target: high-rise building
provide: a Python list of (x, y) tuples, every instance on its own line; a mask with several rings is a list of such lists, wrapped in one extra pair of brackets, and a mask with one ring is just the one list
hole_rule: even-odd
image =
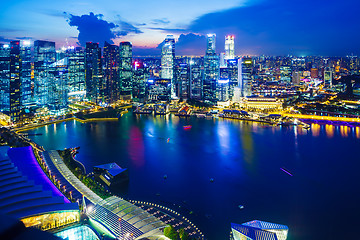
[(300, 84), (300, 80), (302, 75), (302, 73), (298, 71), (296, 71), (292, 73), (292, 83), (296, 85)]
[(132, 92), (133, 100), (140, 100), (140, 101), (145, 99), (146, 85), (147, 81), (149, 77), (149, 72), (147, 68), (145, 68), (144, 64), (141, 62), (136, 60), (134, 63), (133, 74), (133, 88)]
[(214, 105), (216, 105), (217, 100), (216, 95), (216, 85), (217, 81), (219, 78), (219, 56), (216, 54), (215, 41), (216, 34), (208, 34), (207, 37), (207, 48), (206, 53), (204, 59), (204, 70), (203, 93), (203, 98), (204, 102)]
[(326, 68), (324, 72), (324, 86), (327, 87), (332, 87), (332, 84), (333, 74), (331, 70), (331, 68)]
[(49, 87), (48, 92), (49, 90), (48, 105), (49, 109), (53, 111), (53, 113), (61, 113), (61, 109), (63, 111), (67, 108), (68, 100), (68, 84), (67, 82), (69, 78), (68, 63), (68, 57), (66, 57), (57, 61), (49, 66)]
[(223, 53), (220, 53), (220, 68), (226, 68), (227, 66), (227, 62), (225, 58), (225, 53), (221, 52)]
[(34, 43), (34, 97), (36, 102), (38, 106), (44, 106), (48, 103), (49, 91), (48, 93), (49, 85), (49, 66), (56, 61), (55, 42), (37, 40)]
[(33, 85), (31, 73), (32, 71), (32, 59), (31, 42), (27, 40), (24, 41), (21, 41), (20, 57), (21, 59), (21, 107), (25, 107), (31, 103), (32, 103), (32, 95), (33, 97), (32, 88), (32, 83)]
[(230, 60), (226, 60), (226, 65), (227, 67), (220, 68), (220, 79), (229, 79), (229, 97), (232, 98), (233, 96), (234, 91), (234, 87), (238, 86), (238, 59), (228, 59)]
[(0, 111), (6, 113), (10, 112), (10, 46), (6, 44), (0, 44)]
[(286, 82), (291, 82), (291, 67), (289, 66), (281, 66), (280, 69), (280, 80)]
[(161, 61), (161, 78), (164, 79), (169, 79), (171, 84), (171, 98), (176, 98), (176, 85), (174, 75), (174, 70), (175, 50), (175, 40), (172, 35), (168, 35), (165, 40), (165, 42), (162, 48)]
[(216, 52), (216, 34), (207, 34), (207, 44), (206, 53), (210, 53), (211, 54)]
[(224, 102), (230, 101), (229, 100), (229, 92), (230, 80), (228, 79), (221, 79), (217, 80), (217, 92), (216, 90), (217, 97), (217, 101)]
[(20, 77), (21, 73), (21, 69), (20, 46), (20, 41), (11, 41), (10, 46), (10, 113), (11, 121), (16, 122), (20, 120), (20, 116), (21, 94), (21, 81)]
[(189, 64), (185, 63), (181, 63), (177, 66), (176, 70), (177, 74), (176, 74), (178, 86), (177, 91), (177, 96), (179, 96), (179, 98), (186, 99), (188, 99), (190, 95), (190, 90), (189, 71)]
[(229, 35), (225, 37), (225, 59), (235, 59), (234, 41), (234, 37), (233, 35)]
[(171, 45), (172, 49), (172, 54), (174, 61), (175, 59), (175, 39), (173, 35), (167, 35), (167, 37), (165, 39), (165, 43), (169, 43)]
[(242, 58), (241, 62), (239, 59), (238, 65), (239, 64), (241, 64), (241, 67), (239, 66), (238, 76), (239, 80), (239, 85), (238, 85), (241, 90), (241, 94), (243, 98), (244, 97), (251, 96), (252, 94), (251, 90), (252, 78), (252, 72), (253, 62), (251, 58)]
[(99, 91), (103, 89), (103, 81), (102, 68), (101, 49), (98, 43), (87, 42), (85, 52), (85, 80), (86, 92), (86, 96), (89, 100), (93, 102), (98, 103), (99, 99)]
[(120, 99), (120, 89), (119, 68), (119, 47), (115, 45), (112, 45), (106, 42), (105, 41), (104, 48), (104, 52), (105, 84), (105, 90), (104, 95), (106, 104), (107, 103), (111, 103), (115, 102)]
[(120, 53), (119, 68), (119, 72), (121, 91), (121, 95), (131, 95), (133, 88), (133, 80), (132, 75), (133, 77), (132, 66), (132, 44), (129, 42), (121, 42), (120, 45)]
[(85, 96), (86, 92), (85, 75), (85, 53), (83, 49), (79, 47), (80, 48), (73, 48), (73, 47), (68, 49), (65, 56), (67, 57), (68, 78), (67, 82), (68, 90), (68, 99), (71, 100), (82, 100)]
[(201, 100), (202, 98), (202, 92), (203, 74), (203, 70), (201, 66), (203, 64), (199, 61), (202, 59), (198, 58), (194, 58), (190, 60), (190, 98), (196, 100)]
[(319, 77), (319, 72), (318, 68), (311, 68), (310, 73), (310, 77), (313, 79), (315, 79)]

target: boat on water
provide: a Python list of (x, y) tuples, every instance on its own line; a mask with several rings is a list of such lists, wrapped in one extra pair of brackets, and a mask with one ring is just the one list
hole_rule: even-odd
[(190, 125), (186, 125), (188, 126), (183, 126), (184, 131), (185, 130), (188, 130), (192, 128), (192, 126)]
[(243, 209), (245, 207), (242, 205), (238, 205), (239, 209)]

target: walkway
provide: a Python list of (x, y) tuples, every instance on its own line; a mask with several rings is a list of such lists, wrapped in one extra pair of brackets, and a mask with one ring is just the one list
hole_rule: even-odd
[(59, 155), (57, 151), (53, 150), (52, 150), (48, 152), (49, 155), (51, 160), (58, 170), (71, 185), (79, 192), (85, 196), (88, 200), (94, 204), (95, 204), (103, 200), (103, 199), (96, 194), (91, 190), (76, 177), (65, 164), (62, 159)]

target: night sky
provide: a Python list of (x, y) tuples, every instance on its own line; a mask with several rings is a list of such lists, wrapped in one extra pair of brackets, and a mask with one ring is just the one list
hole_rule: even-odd
[(172, 34), (177, 38), (176, 55), (204, 55), (206, 43), (205, 34), (210, 33), (217, 33), (217, 52), (224, 52), (224, 36), (228, 34), (235, 35), (235, 47), (237, 55), (286, 55), (291, 54), (301, 56), (315, 55), (334, 56), (343, 56), (351, 54), (360, 55), (360, 49), (360, 1), (352, 0), (335, 1), (331, 0), (212, 0), (184, 0), (180, 1), (170, 0), (139, 0), (135, 1), (113, 0), (64, 0), (60, 1), (38, 0), (20, 0), (16, 1), (3, 1), (0, 11), (0, 42), (6, 42), (17, 39), (47, 40), (56, 41), (58, 48), (69, 45), (84, 45), (86, 41), (98, 42), (102, 44), (106, 41), (117, 44), (121, 41), (131, 41), (134, 46), (134, 55), (160, 55), (161, 50), (159, 46), (167, 34)]

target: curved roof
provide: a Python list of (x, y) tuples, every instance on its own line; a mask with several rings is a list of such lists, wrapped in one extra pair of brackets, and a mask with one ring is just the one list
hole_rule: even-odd
[(52, 183), (47, 177), (38, 165), (30, 147), (26, 147), (24, 148), (8, 148), (7, 157), (3, 155), (0, 159), (0, 212), (10, 215), (16, 218), (22, 218), (47, 212), (70, 210), (79, 210), (77, 203), (72, 203), (66, 198), (62, 194)]
[(163, 235), (162, 230), (167, 225), (157, 218), (140, 208), (118, 197), (112, 196), (96, 204), (92, 211), (88, 213), (89, 217), (105, 225), (115, 236), (119, 237), (123, 237), (127, 234), (133, 234), (134, 239), (147, 237), (157, 235)]

